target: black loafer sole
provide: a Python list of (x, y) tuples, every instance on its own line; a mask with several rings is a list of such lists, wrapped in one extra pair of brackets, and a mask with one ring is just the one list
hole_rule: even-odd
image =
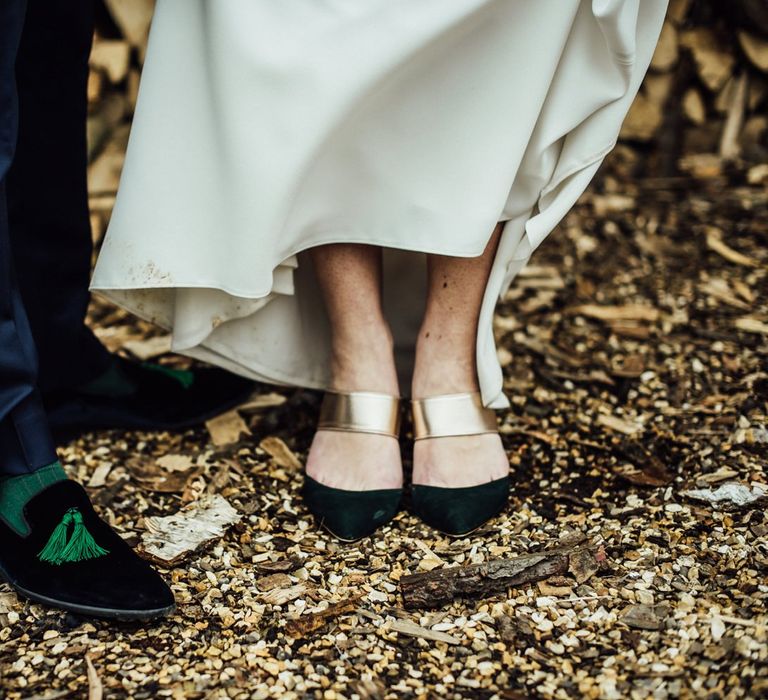
[(26, 589), (16, 584), (10, 579), (5, 571), (0, 566), (0, 580), (6, 582), (21, 596), (33, 602), (89, 617), (120, 621), (146, 621), (167, 616), (175, 610), (175, 604), (163, 608), (143, 610), (117, 609), (97, 607), (72, 603), (51, 598)]

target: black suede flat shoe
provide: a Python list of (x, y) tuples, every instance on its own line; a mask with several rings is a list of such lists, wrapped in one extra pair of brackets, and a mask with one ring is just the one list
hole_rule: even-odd
[(504, 477), (484, 484), (468, 487), (449, 488), (420, 485), (412, 485), (412, 502), (414, 511), (422, 521), (439, 531), (452, 537), (459, 537), (469, 534), (503, 511), (508, 502), (510, 486), (510, 477)]
[(121, 620), (146, 620), (169, 614), (174, 608), (174, 598), (170, 589), (157, 573), (128, 546), (94, 511), (85, 490), (74, 481), (65, 480), (53, 484), (31, 499), (24, 509), (24, 515), (31, 532), (26, 536), (20, 536), (0, 518), (0, 579), (7, 581), (20, 595), (33, 601), (88, 616)]
[[(474, 486), (452, 488), (418, 484), (412, 485), (412, 502), (414, 513), (424, 522), (444, 534), (454, 537), (464, 536), (477, 529), (504, 509), (508, 501), (510, 485), (509, 475), (492, 481)], [(414, 432), (415, 440), (487, 434), (496, 434), (498, 430), (495, 413), (490, 409), (484, 407), (479, 392), (438, 396), (412, 401)]]
[(189, 370), (178, 370), (150, 363), (138, 364), (115, 355), (113, 365), (105, 376), (75, 391), (44, 396), (49, 422), (57, 441), (62, 442), (94, 430), (113, 429), (178, 431), (197, 425), (244, 402), (253, 392), (255, 385), (252, 381), (217, 368), (202, 367)]
[[(341, 541), (353, 542), (371, 535), (380, 527), (392, 519), (399, 512), (403, 488), (357, 491), (333, 488), (305, 475), (302, 498), (318, 524)], [(347, 393), (327, 392), (321, 408), (318, 430), (379, 434), (397, 438), (400, 424), (400, 404), (398, 398), (381, 394), (361, 392)]]
[(359, 491), (351, 491), (329, 487), (305, 475), (303, 495), (305, 503), (316, 519), (319, 525), (343, 542), (353, 542), (373, 534), (377, 529), (391, 520), (399, 512), (403, 489), (390, 489)]

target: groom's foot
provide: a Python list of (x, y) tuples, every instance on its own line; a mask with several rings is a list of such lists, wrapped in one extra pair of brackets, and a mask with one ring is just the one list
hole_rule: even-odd
[(58, 441), (68, 440), (89, 431), (103, 429), (154, 430), (182, 430), (199, 424), (244, 402), (254, 390), (254, 382), (223, 370), (209, 367), (179, 370), (151, 363), (136, 363), (114, 355), (112, 363), (106, 372), (92, 381), (73, 390), (44, 397), (51, 429)]
[[(5, 580), (23, 597), (42, 604), (89, 616), (122, 620), (145, 620), (168, 614), (174, 607), (173, 594), (158, 574), (131, 549), (94, 511), (85, 490), (76, 482), (65, 479), (59, 465), (52, 465), (30, 475), (0, 480), (0, 580)], [(43, 488), (37, 492), (36, 485), (25, 483), (39, 479)], [(31, 488), (35, 495), (26, 500)]]

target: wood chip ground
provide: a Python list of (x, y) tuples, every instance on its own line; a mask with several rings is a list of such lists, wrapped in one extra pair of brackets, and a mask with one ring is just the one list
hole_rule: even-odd
[[(152, 524), (217, 495), (238, 512), (223, 535), (186, 553), (180, 563), (162, 571), (179, 600), (176, 614), (156, 624), (109, 624), (51, 610), (22, 600), (0, 584), (0, 696), (9, 700), (69, 698), (206, 699), (245, 698), (556, 698), (756, 698), (768, 696), (768, 518), (763, 497), (768, 481), (768, 171), (754, 158), (764, 158), (765, 45), (747, 35), (729, 44), (685, 19), (706, 17), (707, 3), (673, 1), (663, 46), (624, 135), (650, 144), (620, 144), (589, 190), (539, 251), (498, 308), (497, 335), (511, 409), (503, 415), (502, 434), (511, 463), (514, 487), (507, 512), (480, 531), (458, 541), (440, 537), (405, 510), (373, 538), (353, 545), (338, 543), (314, 527), (300, 499), (301, 471), (319, 406), (319, 394), (264, 386), (223, 436), (220, 423), (179, 434), (105, 432), (86, 436), (61, 450), (69, 475), (87, 485), (100, 514), (137, 547)], [(577, 540), (595, 543), (597, 555), (572, 556), (548, 578), (420, 609), (406, 608), (399, 585), (402, 577), (538, 554)], [(118, 160), (104, 142), (125, 137), (119, 126), (135, 98), (136, 58), (118, 92), (103, 93), (125, 70), (124, 55), (103, 49), (92, 82), (91, 150)], [(161, 332), (97, 301), (90, 320), (108, 346), (151, 355), (165, 347)], [(659, 95), (693, 93), (683, 102), (685, 139), (670, 139)], [(95, 236), (102, 232), (115, 192), (97, 191), (93, 197)], [(146, 28), (142, 17), (122, 33), (138, 46)], [(145, 13), (152, 3), (109, 2), (118, 19), (135, 4)], [(750, 78), (747, 91), (724, 70), (724, 63)], [(734, 156), (734, 124), (742, 124), (741, 156)], [(407, 466), (412, 448), (403, 441)]]

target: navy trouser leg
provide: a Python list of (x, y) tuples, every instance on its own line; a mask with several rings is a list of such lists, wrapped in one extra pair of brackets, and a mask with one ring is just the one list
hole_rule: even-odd
[(0, 5), (0, 476), (26, 473), (51, 463), (57, 458), (36, 389), (36, 356), (34, 344), (14, 278), (9, 239), (5, 180), (14, 152), (17, 128), (17, 109), (14, 74), (14, 61), (24, 18), (25, 0), (1, 0)]
[(71, 389), (97, 376), (107, 368), (111, 357), (84, 323), (89, 297), (88, 287), (93, 249), (88, 208), (86, 134), (88, 61), (93, 33), (93, 0), (27, 0), (28, 8), (16, 65), (19, 112), (19, 135), (15, 159), (8, 178), (11, 242), (19, 283), (39, 355), (39, 386), (44, 395), (57, 391)]

